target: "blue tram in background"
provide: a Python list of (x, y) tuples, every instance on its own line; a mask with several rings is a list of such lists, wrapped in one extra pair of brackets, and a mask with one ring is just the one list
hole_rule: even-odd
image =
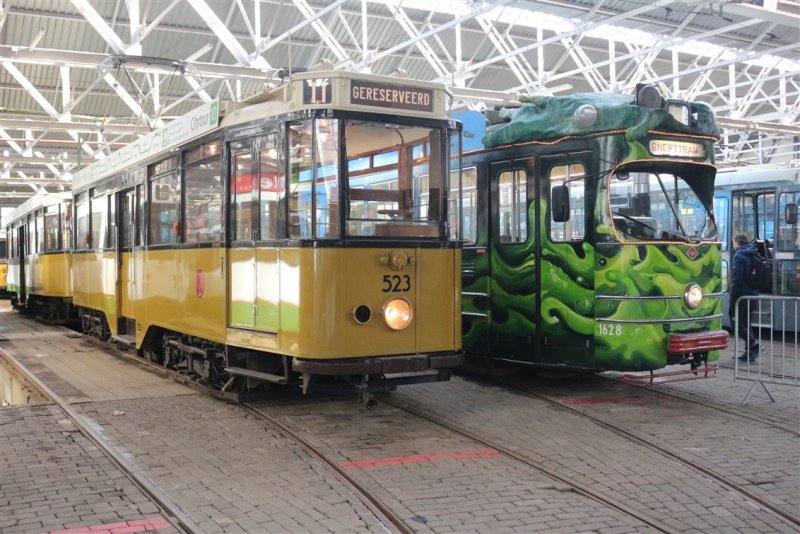
[[(723, 287), (726, 291), (723, 303), (723, 310), (727, 310), (728, 302), (727, 290), (730, 286), (730, 282), (733, 248), (733, 236), (743, 232), (764, 247), (772, 257), (772, 295), (791, 296), (800, 296), (800, 234), (797, 223), (797, 206), (800, 201), (800, 168), (760, 167), (720, 169), (715, 182), (714, 212), (722, 243), (722, 271)], [(760, 310), (754, 324), (786, 331), (798, 331), (798, 319), (792, 310), (764, 308)], [(725, 325), (730, 325), (726, 314)]]

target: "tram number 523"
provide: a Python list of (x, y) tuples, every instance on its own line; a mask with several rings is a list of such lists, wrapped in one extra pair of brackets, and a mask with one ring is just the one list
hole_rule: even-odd
[(618, 324), (614, 325), (600, 323), (599, 325), (599, 331), (600, 335), (607, 336), (618, 336), (622, 335), (623, 330), (622, 325)]
[(411, 280), (409, 275), (383, 275), (383, 283), (382, 292), (388, 293), (389, 292), (408, 292), (411, 288)]

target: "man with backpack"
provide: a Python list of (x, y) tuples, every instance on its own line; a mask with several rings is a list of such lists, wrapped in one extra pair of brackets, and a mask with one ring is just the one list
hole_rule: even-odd
[[(744, 233), (735, 235), (733, 242), (734, 252), (733, 257), (729, 309), (731, 325), (735, 325), (736, 309), (736, 304), (740, 297), (758, 295), (758, 291), (749, 284), (748, 277), (754, 257), (757, 253), (757, 247), (749, 242), (749, 237)], [(739, 309), (738, 328), (738, 334), (745, 342), (746, 350), (739, 358), (739, 360), (753, 362), (758, 358), (760, 347), (757, 341), (758, 332), (755, 327), (748, 328), (750, 307), (747, 301), (742, 301), (737, 304)]]

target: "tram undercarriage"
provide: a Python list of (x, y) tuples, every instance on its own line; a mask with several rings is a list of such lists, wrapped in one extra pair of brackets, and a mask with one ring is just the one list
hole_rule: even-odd
[(450, 380), (452, 368), (463, 362), (463, 354), (429, 355), (423, 354), (352, 359), (312, 360), (255, 351), (212, 342), (199, 338), (172, 332), (162, 332), (145, 341), (140, 352), (146, 359), (174, 372), (177, 376), (226, 395), (234, 395), (238, 401), (257, 398), (267, 393), (272, 385), (289, 385), (299, 387), (303, 394), (310, 392), (334, 394), (355, 391), (368, 410), (374, 409), (379, 405), (373, 394), (393, 390), (399, 385)]

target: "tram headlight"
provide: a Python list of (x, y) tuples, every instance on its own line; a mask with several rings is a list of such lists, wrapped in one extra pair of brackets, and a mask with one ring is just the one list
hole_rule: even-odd
[(401, 298), (390, 300), (383, 306), (383, 314), (384, 320), (388, 327), (397, 331), (407, 328), (413, 317), (413, 311), (410, 302)]
[(693, 283), (688, 286), (685, 291), (684, 296), (684, 301), (687, 307), (691, 309), (697, 308), (701, 303), (703, 299), (703, 294), (702, 290), (699, 285)]

